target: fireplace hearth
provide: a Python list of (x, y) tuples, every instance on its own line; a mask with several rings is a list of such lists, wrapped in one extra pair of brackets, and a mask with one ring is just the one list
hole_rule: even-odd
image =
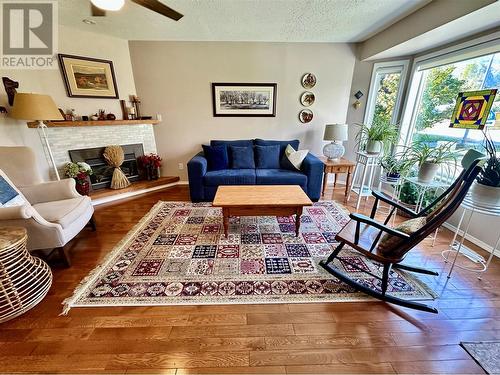
[[(110, 186), (113, 171), (113, 167), (109, 166), (103, 156), (104, 151), (106, 147), (98, 147), (94, 148), (90, 148), (74, 150), (69, 151), (70, 158), (72, 162), (86, 162), (92, 169), (93, 173), (90, 177), (92, 187), (94, 190), (106, 188)], [(140, 178), (139, 170), (137, 160), (138, 157), (144, 155), (143, 144), (130, 144), (128, 145), (121, 145), (124, 151), (124, 161), (121, 167), (122, 170), (129, 180), (131, 182), (138, 181)]]

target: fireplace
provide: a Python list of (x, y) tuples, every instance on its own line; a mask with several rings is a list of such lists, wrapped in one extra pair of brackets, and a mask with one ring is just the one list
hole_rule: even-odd
[[(102, 189), (110, 186), (113, 171), (113, 167), (109, 166), (103, 156), (104, 151), (106, 147), (95, 147), (97, 148), (92, 148), (73, 150), (68, 151), (72, 162), (86, 162), (92, 168), (93, 174), (90, 178), (93, 189)], [(124, 173), (128, 178), (132, 182), (139, 180), (140, 178), (137, 160), (138, 157), (144, 155), (143, 144), (130, 144), (128, 145), (121, 145), (124, 151), (124, 161), (121, 168)]]

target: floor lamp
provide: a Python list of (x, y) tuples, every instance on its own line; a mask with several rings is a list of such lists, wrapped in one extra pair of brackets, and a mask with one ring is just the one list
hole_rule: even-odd
[(31, 93), (16, 93), (14, 100), (14, 104), (10, 116), (15, 119), (30, 121), (36, 121), (38, 124), (38, 128), (41, 129), (43, 141), (47, 149), (57, 180), (61, 180), (58, 171), (49, 142), (44, 121), (51, 120), (63, 120), (63, 118), (52, 98), (48, 95), (35, 94)]

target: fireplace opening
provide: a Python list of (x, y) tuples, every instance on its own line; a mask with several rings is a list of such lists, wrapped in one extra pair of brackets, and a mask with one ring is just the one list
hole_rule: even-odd
[[(68, 151), (72, 162), (86, 162), (92, 169), (93, 173), (90, 177), (92, 188), (95, 190), (109, 187), (111, 183), (111, 180), (114, 168), (109, 166), (103, 156), (104, 151), (106, 147), (95, 147), (97, 148), (92, 148), (73, 150)], [(124, 151), (124, 161), (121, 167), (122, 170), (129, 180), (131, 182), (138, 181), (140, 178), (139, 170), (137, 160), (138, 157), (144, 155), (143, 144), (131, 144), (129, 145), (121, 145)]]

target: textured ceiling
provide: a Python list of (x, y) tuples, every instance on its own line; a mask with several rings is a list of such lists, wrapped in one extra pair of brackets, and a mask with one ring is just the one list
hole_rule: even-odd
[[(426, 4), (431, 0), (161, 0), (165, 4), (185, 15), (180, 21), (176, 22), (138, 6), (127, 0), (125, 6), (119, 12), (108, 12), (108, 17), (90, 17), (90, 8), (88, 0), (59, 0), (59, 15), (60, 23), (86, 30), (103, 33), (130, 40), (226, 41), (314, 42), (357, 42), (362, 41)], [(88, 25), (82, 22), (85, 17), (95, 21), (96, 25)]]

